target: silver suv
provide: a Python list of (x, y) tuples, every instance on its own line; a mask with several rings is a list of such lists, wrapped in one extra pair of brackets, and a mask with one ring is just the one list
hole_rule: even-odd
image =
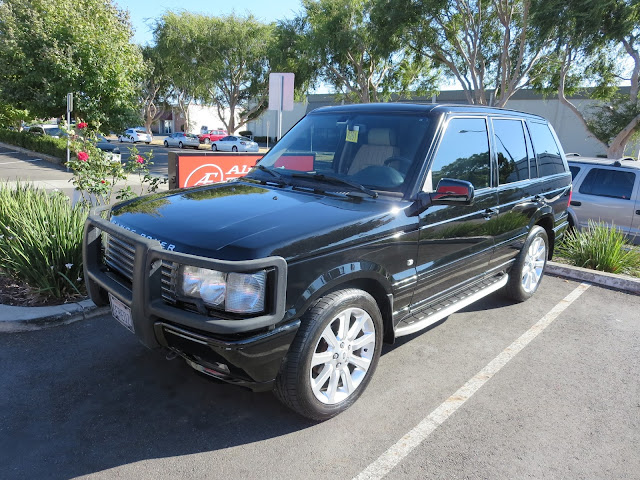
[(568, 211), (570, 226), (580, 228), (586, 227), (589, 219), (605, 222), (618, 228), (634, 243), (640, 244), (640, 162), (629, 159), (614, 160), (610, 159), (582, 157), (568, 157), (568, 163), (573, 179), (573, 194)]

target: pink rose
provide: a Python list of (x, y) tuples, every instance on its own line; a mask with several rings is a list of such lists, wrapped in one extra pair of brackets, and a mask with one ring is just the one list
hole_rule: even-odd
[(137, 163), (142, 164), (144, 163), (144, 158), (140, 155), (138, 155), (136, 161)]
[(88, 153), (81, 151), (77, 153), (77, 157), (79, 161), (85, 162), (87, 161), (89, 157)]
[(79, 124), (77, 125), (79, 129), (83, 129), (87, 127), (89, 125), (85, 122), (79, 122), (81, 123), (77, 123)]

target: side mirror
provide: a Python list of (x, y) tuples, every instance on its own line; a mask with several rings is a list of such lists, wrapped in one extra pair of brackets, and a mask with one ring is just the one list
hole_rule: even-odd
[(433, 204), (446, 205), (472, 205), (474, 198), (474, 187), (470, 182), (456, 179), (442, 178), (439, 182), (435, 193), (431, 194)]
[(407, 216), (414, 216), (419, 214), (426, 210), (430, 205), (472, 205), (474, 200), (474, 187), (470, 182), (462, 180), (444, 178), (439, 181), (436, 192), (432, 193), (426, 192), (419, 192), (417, 197), (413, 204), (407, 209)]

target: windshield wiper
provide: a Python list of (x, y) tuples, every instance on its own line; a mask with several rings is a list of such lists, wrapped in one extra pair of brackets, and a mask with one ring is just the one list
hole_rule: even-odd
[(277, 184), (278, 183), (282, 185), (286, 185), (287, 183), (283, 176), (281, 174), (274, 170), (270, 168), (264, 166), (260, 164), (256, 164), (254, 168), (267, 173), (269, 174), (278, 180)]
[(368, 195), (373, 198), (377, 198), (378, 196), (377, 192), (367, 188), (364, 186), (355, 182), (339, 177), (335, 176), (317, 173), (313, 174), (295, 173), (290, 176), (297, 178), (311, 179), (336, 185), (345, 185), (350, 187), (355, 190), (359, 191)]

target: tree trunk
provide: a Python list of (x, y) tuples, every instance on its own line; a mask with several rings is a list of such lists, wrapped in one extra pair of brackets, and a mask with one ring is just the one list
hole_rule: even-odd
[(640, 130), (640, 115), (637, 115), (611, 142), (607, 150), (607, 158), (619, 158), (623, 156), (627, 144), (636, 132), (636, 131)]

